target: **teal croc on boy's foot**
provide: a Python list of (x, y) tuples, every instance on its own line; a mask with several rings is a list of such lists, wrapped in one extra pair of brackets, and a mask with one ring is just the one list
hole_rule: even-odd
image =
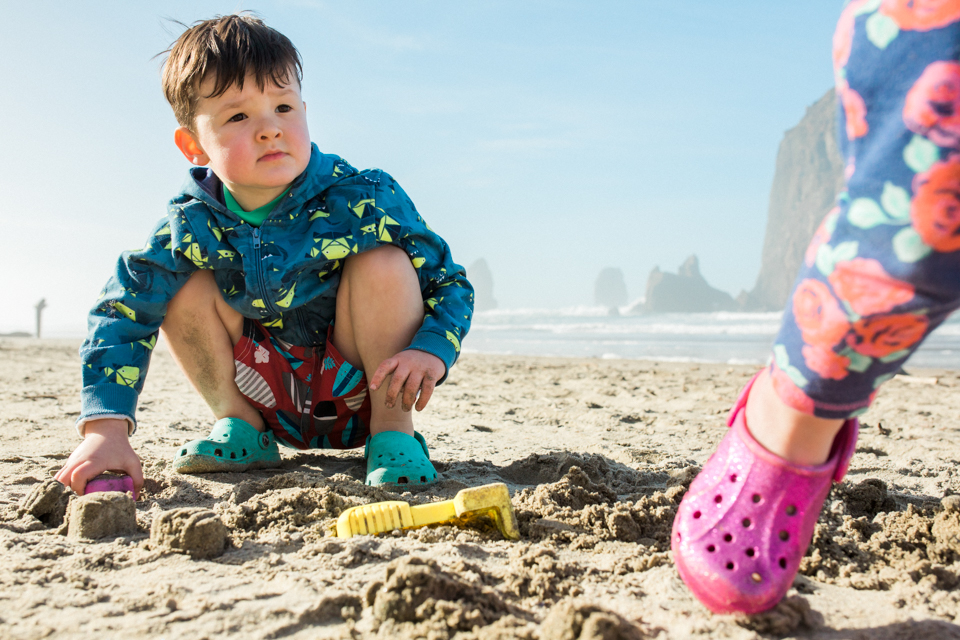
[(250, 469), (273, 468), (278, 467), (281, 462), (278, 446), (271, 431), (260, 433), (247, 422), (237, 418), (224, 418), (215, 423), (208, 437), (191, 441), (180, 447), (175, 455), (173, 465), (176, 472), (189, 474), (213, 472), (241, 472)]
[(413, 437), (403, 433), (394, 431), (385, 431), (367, 438), (364, 456), (367, 462), (366, 484), (373, 486), (425, 485), (436, 481), (437, 473), (429, 459), (427, 446), (422, 436), (415, 432)]

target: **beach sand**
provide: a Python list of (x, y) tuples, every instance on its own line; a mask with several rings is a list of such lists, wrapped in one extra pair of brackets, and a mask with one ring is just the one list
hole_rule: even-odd
[[(400, 495), (363, 486), (362, 450), (300, 453), (285, 449), (282, 469), (235, 474), (181, 475), (170, 472), (174, 447), (208, 432), (212, 417), (163, 349), (158, 347), (142, 397), (135, 444), (148, 480), (136, 508), (136, 532), (94, 541), (70, 534), (59, 518), (68, 499), (47, 482), (78, 442), (73, 426), (80, 406), (78, 342), (0, 338), (0, 637), (7, 638), (493, 638), (567, 639), (658, 638), (960, 638), (960, 498), (946, 498), (960, 492), (960, 374), (919, 369), (884, 386), (866, 417), (849, 474), (827, 500), (812, 546), (788, 597), (772, 611), (755, 617), (714, 616), (687, 593), (668, 552), (671, 523), (683, 491), (724, 434), (727, 411), (754, 368), (741, 366), (464, 355), (418, 421), (442, 479), (438, 484)], [(523, 539), (504, 541), (495, 529), (446, 526), (341, 540), (331, 536), (330, 527), (343, 508), (390, 498), (417, 503), (451, 498), (459, 489), (500, 481), (510, 488)], [(173, 538), (150, 537), (151, 524), (163, 513), (167, 522), (208, 523), (214, 536), (221, 521), (228, 537), (224, 553), (205, 560), (175, 551)], [(202, 506), (211, 512), (168, 512)], [(200, 553), (197, 541), (181, 545)]]

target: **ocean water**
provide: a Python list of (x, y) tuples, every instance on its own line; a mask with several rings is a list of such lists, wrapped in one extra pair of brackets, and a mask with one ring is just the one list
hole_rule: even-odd
[[(691, 362), (705, 362), (760, 365), (766, 362), (780, 323), (781, 312), (755, 313), (729, 312), (610, 317), (604, 307), (576, 307), (561, 309), (503, 309), (476, 313), (469, 334), (463, 342), (463, 353), (477, 353)], [(960, 314), (956, 314), (932, 333), (905, 367), (924, 367), (960, 370)], [(44, 326), (44, 336), (48, 338), (68, 338), (80, 341), (86, 336), (82, 324)], [(0, 324), (0, 333), (25, 328)]]
[[(477, 353), (691, 362), (705, 362), (760, 365), (766, 362), (781, 319), (781, 312), (753, 313), (731, 312), (609, 316), (605, 308), (578, 307), (565, 309), (530, 309), (496, 310), (476, 313), (469, 334), (463, 342), (463, 352)], [(960, 370), (960, 317), (953, 317), (934, 331), (908, 362), (907, 366)]]

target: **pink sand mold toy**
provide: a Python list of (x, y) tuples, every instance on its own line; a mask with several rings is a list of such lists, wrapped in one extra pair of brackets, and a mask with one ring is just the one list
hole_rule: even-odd
[(135, 493), (135, 489), (133, 481), (129, 475), (105, 474), (101, 474), (89, 481), (86, 485), (84, 495), (99, 492), (126, 492)]

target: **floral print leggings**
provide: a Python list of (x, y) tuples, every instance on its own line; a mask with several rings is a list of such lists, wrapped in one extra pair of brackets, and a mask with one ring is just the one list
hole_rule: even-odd
[(833, 61), (839, 109), (841, 147), (846, 163), (846, 189), (837, 197), (837, 205), (824, 219), (809, 246), (772, 352), (771, 374), (777, 394), (794, 409), (823, 418), (848, 418), (866, 411), (881, 384), (892, 377), (927, 335), (960, 305), (960, 0), (851, 0), (842, 12), (833, 41)]

